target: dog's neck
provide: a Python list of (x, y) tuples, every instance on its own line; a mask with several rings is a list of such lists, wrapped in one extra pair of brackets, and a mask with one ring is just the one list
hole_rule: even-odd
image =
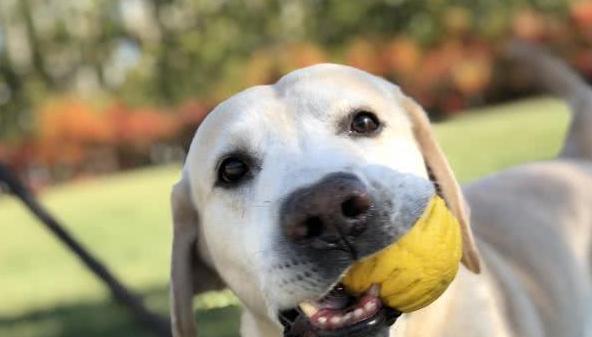
[(494, 278), (486, 268), (480, 275), (474, 275), (462, 266), (456, 278), (447, 291), (436, 301), (425, 308), (406, 315), (402, 321), (394, 324), (401, 324), (400, 335), (397, 329), (391, 330), (391, 337), (459, 337), (453, 334), (464, 330), (468, 336), (493, 337), (507, 337), (512, 336), (507, 323), (503, 317), (503, 304), (500, 300), (501, 296), (498, 292), (498, 286)]
[[(503, 319), (503, 305), (500, 301), (501, 296), (497, 293), (495, 281), (488, 271), (484, 270), (481, 275), (473, 275), (462, 266), (457, 277), (446, 292), (435, 302), (423, 309), (400, 317), (391, 329), (390, 337), (457, 337), (448, 334), (457, 331), (470, 331), (470, 336), (491, 337), (510, 337), (508, 325)], [(255, 315), (246, 309), (241, 316), (241, 337), (282, 337), (282, 332), (281, 328), (266, 318)]]

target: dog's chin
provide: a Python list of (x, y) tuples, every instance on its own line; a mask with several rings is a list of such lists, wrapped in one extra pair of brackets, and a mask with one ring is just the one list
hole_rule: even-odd
[(378, 287), (373, 287), (362, 296), (354, 296), (347, 293), (341, 284), (337, 284), (323, 296), (316, 300), (308, 300), (301, 303), (295, 308), (284, 310), (279, 313), (279, 319), (284, 328), (284, 337), (384, 337), (388, 336), (390, 326), (394, 323), (401, 313), (384, 305), (378, 296)]

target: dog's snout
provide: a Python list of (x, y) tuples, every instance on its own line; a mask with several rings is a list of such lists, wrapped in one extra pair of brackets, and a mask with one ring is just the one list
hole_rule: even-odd
[(341, 203), (341, 212), (343, 216), (350, 218), (356, 218), (362, 216), (369, 210), (371, 206), (371, 202), (369, 197), (366, 193), (359, 195), (353, 195)]
[(284, 202), (281, 213), (281, 224), (285, 234), (292, 241), (303, 243), (308, 243), (317, 248), (331, 247), (337, 245), (343, 237), (352, 238), (358, 236), (366, 229), (368, 222), (368, 216), (373, 205), (372, 200), (364, 183), (352, 174), (342, 173), (334, 173), (324, 178), (319, 182), (311, 186), (293, 192)]

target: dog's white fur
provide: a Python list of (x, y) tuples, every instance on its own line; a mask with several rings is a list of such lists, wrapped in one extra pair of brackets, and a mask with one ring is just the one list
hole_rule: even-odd
[[(226, 285), (235, 292), (245, 306), (240, 333), (245, 337), (277, 337), (283, 334), (276, 317), (277, 310), (297, 303), (310, 294), (296, 289), (291, 295), (278, 285), (284, 275), (272, 267), (278, 264), (278, 205), (290, 192), (319, 180), (329, 173), (342, 171), (353, 172), (367, 184), (387, 188), (395, 206), (418, 195), (431, 193), (426, 165), (431, 168), (451, 209), (463, 224), (464, 264), (454, 282), (441, 298), (426, 308), (400, 317), (391, 330), (391, 337), (463, 337), (476, 336), (573, 337), (584, 336), (584, 313), (591, 301), (590, 245), (592, 226), (592, 156), (585, 153), (584, 142), (572, 133), (568, 148), (573, 159), (564, 158), (514, 169), (484, 179), (467, 187), (464, 191), (472, 210), (471, 218), (483, 264), (481, 268), (460, 190), (444, 157), (434, 140), (424, 111), (391, 83), (356, 69), (335, 65), (317, 65), (290, 73), (273, 85), (251, 88), (234, 96), (217, 107), (204, 121), (195, 135), (184, 167), (181, 181), (175, 187), (172, 196), (175, 226), (172, 265), (172, 319), (174, 335), (180, 337), (194, 336), (195, 332), (191, 302), (194, 293)], [(215, 187), (216, 169), (221, 157), (242, 148), (264, 158), (252, 182), (233, 191)], [(374, 111), (386, 126), (379, 136), (372, 138), (354, 138), (338, 134), (334, 126), (354, 108)], [(569, 84), (581, 88), (581, 82)]]

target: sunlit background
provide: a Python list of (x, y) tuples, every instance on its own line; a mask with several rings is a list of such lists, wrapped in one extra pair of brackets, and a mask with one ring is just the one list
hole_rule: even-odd
[[(168, 196), (193, 133), (208, 110), (231, 94), (252, 85), (273, 82), (290, 70), (321, 62), (346, 63), (394, 81), (428, 110), (436, 125), (437, 134), (461, 179), (465, 182), (516, 163), (550, 157), (558, 150), (568, 119), (564, 104), (541, 95), (501, 53), (509, 39), (520, 38), (546, 46), (585, 76), (592, 79), (592, 1), (542, 0), (383, 0), (361, 1), (321, 0), (298, 1), (242, 0), (0, 0), (0, 161), (10, 166), (41, 197), (41, 201), (125, 283), (144, 296), (149, 308), (167, 316), (167, 284), (171, 232)], [(125, 309), (113, 302), (104, 287), (17, 202), (0, 188), (0, 336), (152, 336), (132, 319)], [(228, 292), (199, 297), (197, 306), (204, 337), (237, 336), (238, 303)]]

